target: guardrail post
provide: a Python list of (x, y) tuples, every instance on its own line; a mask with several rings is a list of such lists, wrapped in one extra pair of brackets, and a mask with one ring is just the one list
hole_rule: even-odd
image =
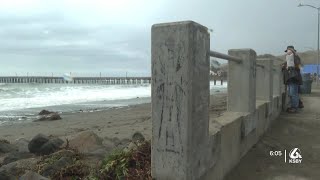
[(229, 51), (229, 55), (241, 58), (244, 60), (240, 64), (235, 62), (229, 61), (228, 80), (228, 100), (227, 107), (228, 111), (239, 112), (248, 112), (253, 113), (256, 108), (256, 52), (251, 49), (234, 49)]
[(160, 24), (152, 26), (152, 130), (152, 177), (158, 180), (189, 180), (198, 179), (205, 169), (202, 165), (205, 160), (203, 156), (209, 148), (204, 146), (208, 146), (208, 126), (209, 116), (208, 112), (209, 104), (209, 60), (210, 40), (209, 34), (207, 28), (191, 21), (174, 23)]
[(264, 68), (257, 67), (257, 68), (256, 95), (257, 99), (265, 101), (272, 102), (273, 96), (273, 60), (271, 59), (259, 59), (258, 58), (257, 63), (264, 66)]

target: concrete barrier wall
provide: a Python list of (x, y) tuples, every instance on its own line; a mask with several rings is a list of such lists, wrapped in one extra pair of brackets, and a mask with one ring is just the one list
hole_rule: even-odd
[(210, 38), (207, 28), (191, 21), (173, 23), (157, 24), (152, 27), (152, 126), (153, 130), (152, 141), (152, 177), (158, 180), (173, 180), (222, 179), (231, 170), (259, 139), (269, 127), (272, 121), (278, 117), (282, 109), (282, 103), (281, 74), (280, 68), (274, 68), (272, 59), (257, 60), (255, 51), (251, 49), (237, 49), (229, 50), (229, 54), (243, 59), (242, 63), (229, 62), (227, 112), (215, 119), (209, 119), (209, 64)]

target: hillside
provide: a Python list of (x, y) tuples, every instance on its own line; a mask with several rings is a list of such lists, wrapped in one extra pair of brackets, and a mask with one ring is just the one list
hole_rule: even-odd
[[(316, 64), (317, 62), (317, 51), (307, 51), (305, 52), (298, 52), (298, 54), (300, 57), (302, 61), (302, 64), (306, 65), (307, 64)], [(283, 60), (284, 62), (285, 58), (285, 55), (280, 55), (282, 56), (276, 56), (279, 58)]]

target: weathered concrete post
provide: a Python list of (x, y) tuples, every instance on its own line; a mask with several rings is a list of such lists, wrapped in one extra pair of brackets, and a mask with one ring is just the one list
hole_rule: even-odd
[(244, 61), (240, 64), (235, 62), (229, 61), (228, 79), (228, 100), (227, 107), (228, 111), (237, 112), (249, 112), (251, 113), (255, 111), (256, 107), (256, 52), (251, 49), (236, 49), (232, 50), (229, 50), (229, 55), (241, 58)]
[(282, 79), (280, 78), (281, 70), (280, 68), (274, 67), (273, 70), (274, 75), (273, 78), (273, 96), (280, 96), (281, 92), (281, 85)]
[(208, 113), (209, 103), (209, 60), (210, 40), (209, 34), (207, 28), (191, 21), (162, 24), (152, 26), (152, 126), (153, 130), (152, 135), (152, 177), (158, 180), (191, 180), (198, 179), (205, 170), (203, 162), (211, 158), (202, 156), (209, 150), (208, 145), (208, 123), (209, 117)]
[(259, 67), (257, 67), (257, 68), (256, 95), (257, 99), (260, 100), (271, 102), (272, 102), (273, 96), (273, 60), (268, 58), (269, 59), (259, 59), (258, 58), (257, 63), (263, 66), (263, 68)]

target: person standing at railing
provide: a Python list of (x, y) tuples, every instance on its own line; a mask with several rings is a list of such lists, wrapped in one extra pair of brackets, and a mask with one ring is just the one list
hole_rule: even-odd
[(287, 109), (287, 112), (292, 113), (293, 113), (297, 112), (298, 108), (303, 108), (303, 104), (299, 97), (299, 86), (302, 85), (302, 77), (300, 71), (301, 61), (300, 57), (296, 54), (296, 49), (295, 51), (294, 46), (288, 46), (286, 50), (285, 49), (286, 55), (286, 62), (282, 65), (282, 69), (284, 73), (284, 82), (288, 87), (288, 91), (290, 98), (290, 103), (291, 107)]

